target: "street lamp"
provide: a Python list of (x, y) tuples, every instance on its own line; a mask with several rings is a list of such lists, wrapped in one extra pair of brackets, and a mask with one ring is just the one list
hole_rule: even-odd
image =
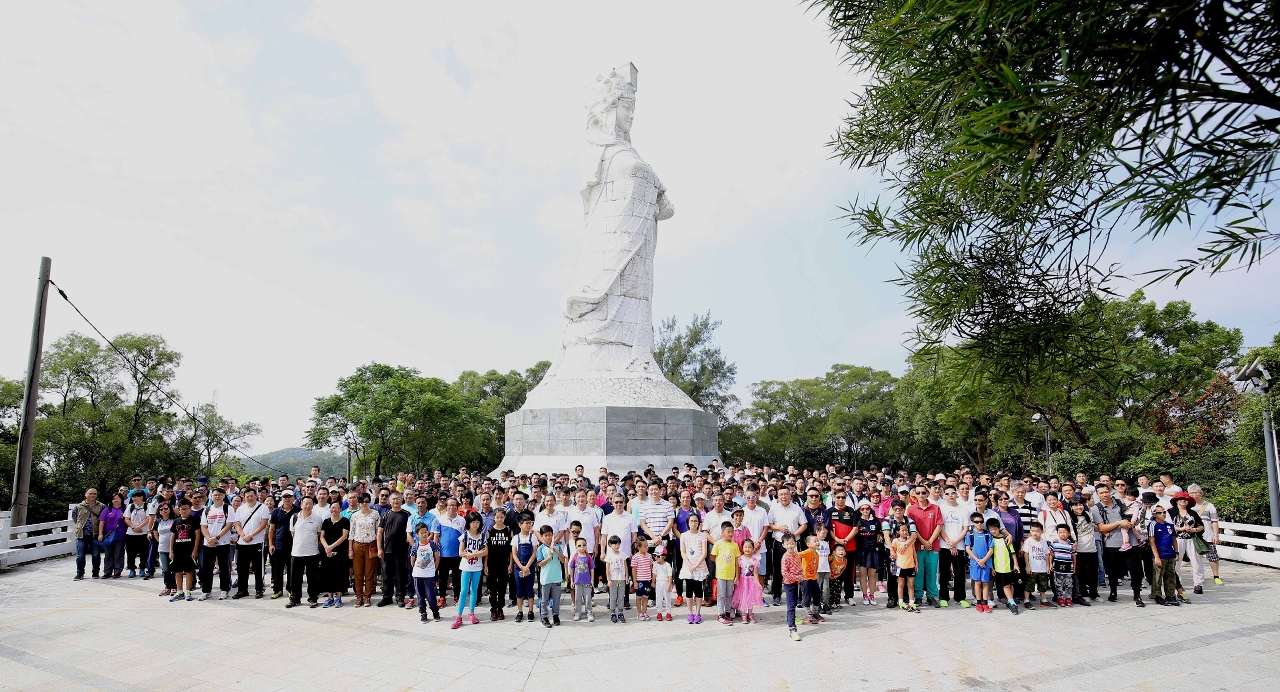
[(1033, 423), (1039, 423), (1044, 427), (1046, 466), (1046, 474), (1050, 476), (1053, 474), (1050, 447), (1050, 431), (1048, 418), (1039, 413), (1034, 413), (1031, 419)]
[(1277, 482), (1277, 458), (1275, 437), (1267, 401), (1271, 375), (1262, 364), (1260, 357), (1255, 359), (1251, 365), (1244, 369), (1236, 376), (1235, 380), (1256, 387), (1263, 395), (1263, 424), (1264, 444), (1266, 455), (1270, 505), (1271, 526), (1280, 526), (1280, 487)]

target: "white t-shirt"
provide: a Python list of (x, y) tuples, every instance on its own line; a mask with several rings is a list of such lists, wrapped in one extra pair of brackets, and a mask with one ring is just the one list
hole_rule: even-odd
[(320, 551), (319, 537), (322, 527), (324, 517), (313, 511), (310, 516), (305, 517), (300, 513), (293, 515), (290, 521), (290, 529), (293, 533), (293, 542), (291, 555), (295, 557), (305, 557), (318, 555)]
[(1031, 573), (1049, 573), (1049, 560), (1051, 556), (1051, 550), (1047, 541), (1042, 536), (1039, 541), (1035, 541), (1029, 537), (1025, 538), (1021, 551), (1028, 555), (1028, 568)]
[(781, 541), (785, 533), (792, 533), (805, 523), (805, 515), (798, 504), (793, 501), (784, 507), (780, 502), (773, 504), (769, 512), (769, 524), (785, 526), (787, 531), (775, 530), (773, 534), (776, 541)]
[[(262, 503), (255, 503), (251, 508), (246, 502), (235, 510), (233, 521), (240, 523), (241, 529), (239, 540), (240, 545), (258, 545), (264, 543), (266, 532), (261, 527), (269, 521), (270, 513)], [(256, 532), (252, 538), (245, 538), (246, 532)]]
[(146, 506), (138, 506), (131, 502), (125, 510), (125, 515), (133, 526), (128, 527), (125, 535), (145, 535), (148, 531), (147, 523), (148, 513)]
[(937, 505), (941, 512), (943, 520), (943, 535), (948, 543), (957, 542), (957, 548), (963, 548), (962, 541), (969, 522), (969, 517), (972, 512), (968, 506), (962, 503), (952, 506), (945, 501)]
[(1044, 506), (1044, 496), (1035, 490), (1028, 490), (1025, 497), (1026, 502), (1030, 504), (1037, 512)]
[[(202, 528), (206, 529), (208, 534), (215, 537), (222, 531), (228, 522), (229, 505), (207, 505), (202, 513), (200, 521)], [(231, 530), (227, 532), (217, 539), (217, 545), (229, 545), (231, 540)]]
[(588, 552), (593, 552), (596, 548), (596, 542), (594, 529), (600, 525), (596, 517), (595, 508), (589, 504), (585, 510), (581, 510), (574, 506), (567, 511), (567, 525), (575, 521), (581, 522), (582, 530), (580, 537), (585, 540)]
[[(486, 548), (486, 537), (484, 533), (474, 537), (467, 531), (461, 535), (459, 547), (459, 557), (466, 553), (478, 553)], [(460, 570), (464, 572), (479, 572), (483, 570), (485, 559), (481, 557), (475, 558), (468, 558), (462, 557), (460, 564)]]
[(764, 528), (769, 522), (769, 515), (767, 510), (758, 505), (754, 510), (749, 508), (743, 507), (744, 516), (742, 525), (748, 530), (753, 541), (758, 547), (762, 545), (765, 529)]
[(724, 511), (716, 512), (713, 510), (707, 512), (704, 517), (702, 526), (709, 535), (712, 543), (719, 540), (722, 534), (722, 524), (726, 522), (732, 523), (732, 512), (727, 507)]
[(436, 576), (435, 553), (430, 543), (423, 543), (413, 548), (417, 551), (412, 568), (412, 576), (416, 578), (430, 578)]
[(616, 553), (611, 549), (606, 552), (604, 560), (606, 565), (608, 579), (611, 581), (625, 581), (627, 577), (627, 559), (628, 555), (620, 551)]
[(544, 511), (539, 511), (535, 514), (533, 526), (533, 531), (535, 534), (539, 533), (542, 526), (551, 526), (554, 533), (554, 540), (561, 540), (560, 534), (568, 529), (568, 521), (565, 513), (553, 510), (551, 513)]
[(601, 539), (607, 546), (608, 539), (617, 535), (621, 539), (620, 553), (629, 556), (632, 552), (632, 536), (637, 530), (634, 518), (630, 513), (625, 512), (621, 514), (613, 513), (605, 516), (602, 524)]
[(171, 515), (171, 519), (164, 519), (157, 517), (154, 524), (157, 534), (157, 550), (161, 553), (169, 553), (172, 548), (172, 537), (171, 528), (174, 520)]

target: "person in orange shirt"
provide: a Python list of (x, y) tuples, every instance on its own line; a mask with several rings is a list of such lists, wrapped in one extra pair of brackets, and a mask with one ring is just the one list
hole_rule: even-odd
[(807, 549), (798, 553), (798, 557), (803, 574), (804, 606), (808, 608), (809, 612), (804, 621), (808, 624), (817, 624), (825, 621), (820, 614), (821, 594), (818, 579), (819, 555), (817, 549), (819, 538), (811, 533), (806, 539)]

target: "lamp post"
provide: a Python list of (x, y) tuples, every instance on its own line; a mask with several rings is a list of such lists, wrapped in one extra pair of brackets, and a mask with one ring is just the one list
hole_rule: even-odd
[(1044, 429), (1044, 439), (1046, 463), (1046, 474), (1050, 476), (1053, 474), (1050, 447), (1050, 431), (1048, 418), (1039, 413), (1034, 413), (1031, 419), (1033, 423), (1038, 423), (1042, 425)]
[(1277, 452), (1273, 426), (1267, 402), (1271, 375), (1262, 364), (1260, 356), (1248, 367), (1242, 370), (1236, 377), (1236, 381), (1254, 385), (1263, 395), (1263, 430), (1269, 492), (1271, 526), (1280, 528), (1280, 486), (1277, 481)]

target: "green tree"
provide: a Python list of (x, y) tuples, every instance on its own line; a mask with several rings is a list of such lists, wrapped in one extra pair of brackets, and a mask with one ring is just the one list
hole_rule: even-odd
[(482, 375), (475, 371), (464, 371), (452, 386), (458, 397), (476, 410), (482, 416), (487, 432), (481, 457), (473, 461), (491, 465), (499, 464), (505, 453), (505, 416), (520, 409), (523, 405), (529, 391), (536, 387), (551, 365), (549, 361), (540, 361), (523, 373), (512, 370), (505, 374), (490, 370)]
[(740, 400), (730, 392), (736, 380), (736, 365), (727, 361), (713, 339), (714, 331), (721, 325), (721, 321), (712, 321), (709, 310), (705, 315), (695, 315), (682, 333), (675, 317), (664, 319), (661, 324), (654, 350), (655, 359), (665, 376), (680, 388), (703, 409), (716, 414), (720, 422), (730, 421)]
[(833, 400), (820, 378), (786, 381), (766, 381), (752, 384), (752, 403), (742, 411), (742, 418), (752, 426), (752, 435), (758, 449), (757, 455), (762, 461), (777, 466), (817, 467), (831, 461), (835, 455), (831, 437), (827, 431), (827, 418)]
[(894, 392), (897, 379), (888, 372), (867, 367), (835, 364), (823, 378), (821, 383), (829, 402), (824, 430), (831, 439), (838, 457), (849, 468), (895, 464), (899, 461), (897, 410), (894, 401)]
[(1145, 238), (1195, 230), (1206, 218), (1217, 225), (1195, 255), (1155, 275), (1183, 278), (1193, 271), (1256, 266), (1280, 241), (1265, 220), (1280, 146), (1280, 21), (1272, 3), (1251, 0), (1187, 0), (1157, 5), (1106, 0), (1084, 3), (1068, 0), (824, 0), (817, 2), (848, 61), (867, 71), (870, 84), (852, 99), (850, 113), (832, 144), (839, 158), (853, 165), (879, 168), (892, 191), (892, 201), (854, 202), (847, 211), (863, 243), (889, 242), (914, 256), (902, 279), (925, 345), (965, 339), (984, 354), (1010, 358), (1057, 350), (1071, 336), (1076, 310), (1105, 287), (1117, 268), (1107, 264), (1105, 251), (1113, 231), (1133, 229)]

